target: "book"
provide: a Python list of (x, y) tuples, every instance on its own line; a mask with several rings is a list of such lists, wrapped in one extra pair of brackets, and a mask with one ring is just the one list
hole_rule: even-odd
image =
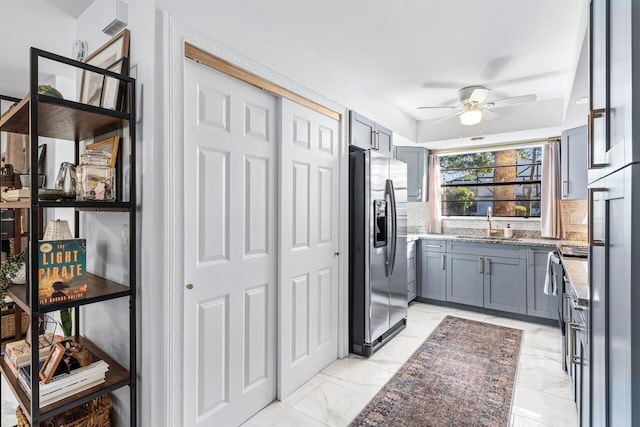
[(85, 298), (87, 289), (86, 274), (86, 239), (68, 239), (64, 240), (39, 241), (39, 266), (38, 270), (39, 304), (44, 305)]
[[(5, 358), (12, 367), (17, 370), (19, 368), (30, 364), (31, 360), (31, 347), (25, 339), (7, 343), (5, 347)], [(63, 338), (52, 333), (46, 333), (39, 336), (39, 360), (44, 361), (49, 353), (53, 344), (54, 344)]]

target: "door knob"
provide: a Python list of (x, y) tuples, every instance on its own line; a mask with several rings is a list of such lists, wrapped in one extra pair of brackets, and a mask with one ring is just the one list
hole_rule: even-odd
[(188, 284), (187, 283), (186, 288), (189, 290), (193, 289), (194, 285), (192, 284)]

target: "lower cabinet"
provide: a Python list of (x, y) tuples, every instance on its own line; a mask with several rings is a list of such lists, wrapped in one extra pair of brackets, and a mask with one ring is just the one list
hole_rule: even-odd
[(416, 245), (417, 241), (407, 241), (407, 264), (408, 298), (408, 302), (409, 302), (416, 298), (417, 292), (416, 286), (417, 280)]
[(522, 314), (526, 314), (527, 307), (526, 282), (526, 261), (518, 258), (492, 257), (484, 257), (484, 307), (497, 310)]
[(420, 259), (419, 266), (419, 296), (435, 300), (446, 300), (446, 287), (447, 279), (445, 246), (443, 241), (440, 243), (421, 240), (418, 247)]
[(548, 255), (552, 248), (531, 248), (527, 250), (527, 309), (526, 314), (531, 316), (547, 318), (556, 320), (558, 318), (557, 301), (558, 297), (544, 294), (544, 286), (547, 270)]
[(504, 244), (469, 243), (457, 241), (435, 240), (420, 239), (417, 244), (417, 296), (428, 299), (446, 301), (500, 311), (550, 319), (558, 319), (557, 296), (545, 295), (543, 291), (546, 276), (548, 255), (553, 248), (546, 247), (534, 248)]
[(448, 268), (448, 278), (446, 286), (446, 296), (448, 301), (482, 307), (483, 305), (483, 297), (484, 267), (482, 257), (470, 254), (454, 254), (447, 254), (449, 259)]

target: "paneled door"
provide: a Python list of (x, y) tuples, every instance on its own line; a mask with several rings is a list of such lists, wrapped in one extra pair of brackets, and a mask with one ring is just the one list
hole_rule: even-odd
[(279, 292), (280, 336), (278, 396), (281, 400), (337, 358), (338, 347), (337, 334), (338, 302), (338, 208), (339, 158), (339, 122), (286, 99), (281, 99), (282, 147), (280, 153), (280, 217), (281, 223)]
[(277, 97), (187, 59), (185, 63), (184, 118), (184, 196), (185, 214), (184, 247), (185, 296), (184, 301), (184, 426), (226, 426), (239, 425), (276, 398), (276, 334), (277, 256), (276, 185), (278, 133)]

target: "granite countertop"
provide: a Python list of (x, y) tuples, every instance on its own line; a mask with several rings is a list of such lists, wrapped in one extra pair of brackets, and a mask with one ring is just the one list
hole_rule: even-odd
[(578, 298), (581, 305), (588, 305), (589, 297), (588, 265), (587, 258), (575, 258), (563, 257), (563, 264), (567, 275), (569, 279), (569, 282)]
[(447, 240), (475, 243), (505, 244), (521, 246), (548, 247), (553, 248), (557, 248), (562, 245), (587, 246), (587, 242), (577, 241), (570, 241), (553, 239), (516, 238), (506, 238), (502, 236), (491, 237), (479, 236), (465, 236), (445, 234), (426, 234), (409, 234), (406, 239), (409, 241), (420, 239)]

